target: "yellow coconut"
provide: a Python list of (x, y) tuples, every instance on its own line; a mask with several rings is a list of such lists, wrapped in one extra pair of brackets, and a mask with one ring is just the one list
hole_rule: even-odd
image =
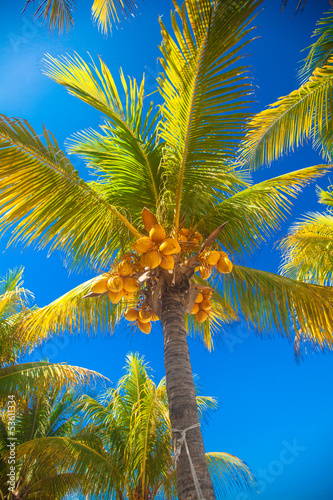
[(132, 308), (130, 308), (124, 312), (124, 317), (129, 321), (135, 321), (138, 319), (139, 313), (136, 309)]
[(108, 278), (102, 278), (96, 280), (91, 287), (91, 292), (96, 293), (104, 293), (108, 291), (107, 282), (108, 282)]
[(211, 269), (205, 266), (200, 266), (199, 269), (199, 273), (202, 279), (208, 279), (210, 277), (211, 273)]
[(198, 312), (200, 308), (198, 303), (195, 303), (191, 311), (191, 314), (197, 314), (197, 312)]
[(179, 253), (181, 250), (181, 248), (177, 240), (173, 238), (166, 238), (161, 244), (159, 248), (160, 252), (161, 252), (165, 255), (170, 255)]
[(123, 294), (122, 291), (117, 292), (113, 292), (109, 290), (108, 292), (108, 296), (110, 300), (113, 304), (115, 304), (119, 303), (122, 298)]
[(140, 309), (138, 318), (141, 323), (147, 323), (151, 321), (151, 314), (149, 310), (145, 309)]
[(112, 292), (118, 292), (122, 290), (123, 288), (123, 281), (122, 277), (118, 276), (111, 276), (107, 282), (108, 291), (109, 290)]
[(137, 280), (131, 277), (124, 277), (123, 280), (123, 287), (126, 292), (136, 292), (138, 288), (138, 285)]
[(144, 255), (146, 256), (144, 258), (145, 267), (147, 266), (153, 269), (159, 266), (161, 262), (161, 257), (158, 251), (154, 250), (153, 250)]
[(117, 268), (118, 275), (123, 276), (121, 277), (126, 277), (131, 275), (133, 271), (133, 267), (131, 265), (127, 260), (124, 260), (120, 262)]
[(178, 240), (180, 243), (185, 242), (187, 242), (187, 236), (183, 234), (181, 234), (179, 232), (178, 236)]
[(150, 229), (149, 236), (150, 238), (153, 242), (158, 243), (162, 242), (165, 238), (166, 234), (164, 228), (159, 224), (155, 224), (151, 230)]
[(205, 311), (210, 311), (212, 307), (212, 303), (211, 302), (208, 298), (204, 298), (204, 299), (200, 304), (200, 308)]
[(219, 272), (224, 273), (230, 273), (232, 270), (233, 266), (232, 262), (227, 258), (229, 257), (221, 257), (217, 264), (217, 268)]
[(152, 326), (151, 322), (145, 323), (141, 323), (143, 322), (138, 321), (138, 326), (141, 331), (146, 334), (149, 334), (151, 331)]
[(135, 294), (135, 292), (127, 292), (127, 291), (123, 289), (122, 294), (123, 292), (123, 296), (126, 301), (128, 301), (134, 298)]
[(167, 270), (173, 270), (174, 268), (174, 260), (172, 255), (163, 255), (162, 253), (161, 258), (161, 260), (160, 267)]
[(212, 266), (216, 266), (221, 256), (219, 251), (214, 250), (214, 251), (209, 252), (206, 256), (206, 263)]
[(139, 238), (132, 246), (133, 249), (139, 253), (143, 253), (144, 254), (153, 248), (153, 244), (149, 237), (141, 237), (143, 238)]
[(151, 314), (151, 321), (159, 321), (159, 317), (153, 312)]
[(196, 313), (196, 318), (198, 322), (202, 323), (203, 322), (207, 319), (208, 315), (204, 310), (199, 310), (197, 314)]
[(199, 232), (195, 232), (194, 235), (193, 235), (196, 240), (196, 241), (201, 242), (202, 242), (203, 238), (203, 237)]
[(195, 303), (200, 303), (203, 301), (203, 297), (204, 298), (202, 293), (200, 292), (199, 292), (195, 300)]

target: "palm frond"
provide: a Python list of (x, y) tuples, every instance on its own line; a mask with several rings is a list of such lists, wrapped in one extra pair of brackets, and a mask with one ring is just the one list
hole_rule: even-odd
[[(74, 24), (73, 16), (73, 12), (75, 4), (75, 0), (38, 0), (36, 9), (33, 16), (38, 19), (42, 19), (48, 27), (51, 32), (57, 30), (59, 34), (62, 34), (64, 30), (68, 33)], [(35, 0), (26, 0), (25, 10), (30, 3), (35, 3)]]
[(319, 203), (321, 203), (327, 205), (330, 209), (333, 208), (333, 186), (330, 186), (327, 191), (321, 189), (317, 189), (318, 199), (319, 197)]
[(325, 66), (332, 55), (333, 57), (333, 13), (331, 11), (324, 14), (324, 16), (317, 22), (317, 26), (313, 33), (312, 37), (318, 37), (318, 39), (309, 47), (310, 49), (299, 75), (302, 80), (308, 80), (311, 75), (316, 68)]
[(130, 16), (134, 16), (134, 13), (137, 8), (137, 2), (134, 0), (94, 0), (92, 8), (92, 13), (93, 19), (97, 24), (99, 29), (105, 34), (112, 30), (112, 26), (114, 23), (118, 23), (120, 19), (120, 15), (126, 18)]
[(333, 285), (333, 216), (329, 213), (310, 213), (304, 218), (294, 224), (291, 228), (287, 237), (282, 240), (280, 246), (284, 253), (283, 258), (284, 262), (281, 271), (284, 275), (296, 278), (303, 281), (314, 282), (323, 285)]
[[(217, 2), (189, 0), (181, 7), (174, 1), (175, 11), (171, 17), (173, 33), (169, 34), (161, 20), (163, 42), (160, 48), (163, 56), (161, 60), (164, 71), (159, 79), (159, 90), (164, 100), (162, 111), (165, 119), (162, 123), (160, 133), (166, 144), (164, 163), (167, 171), (169, 189), (175, 209), (174, 226), (178, 228), (182, 197), (188, 201), (193, 190), (193, 186), (204, 185), (202, 198), (213, 197), (214, 190), (223, 189), (223, 181), (219, 177), (219, 169), (226, 169), (226, 159), (235, 158), (235, 149), (242, 134), (245, 115), (243, 108), (247, 106), (250, 86), (246, 77), (247, 68), (239, 65), (240, 52), (248, 43), (245, 37), (252, 31), (249, 25), (260, 2), (251, 0)], [(176, 13), (181, 21), (178, 26)], [(197, 209), (194, 203), (193, 207), (194, 213)]]
[(9, 243), (20, 240), (28, 245), (34, 242), (43, 248), (50, 243), (50, 251), (60, 247), (74, 261), (80, 261), (82, 265), (86, 263), (107, 263), (111, 258), (113, 253), (121, 243), (128, 241), (128, 230), (139, 237), (139, 233), (116, 207), (110, 205), (80, 178), (77, 172), (55, 142), (45, 129), (43, 135), (46, 145), (41, 140), (27, 122), (2, 116), (0, 122), (0, 190), (1, 194), (0, 211), (0, 234), (15, 226)]
[(249, 130), (242, 146), (241, 155), (252, 169), (264, 164), (268, 164), (282, 156), (285, 151), (289, 151), (303, 144), (305, 140), (310, 139), (314, 141), (326, 130), (332, 130), (332, 115), (331, 111), (333, 104), (332, 100), (333, 72), (333, 58), (330, 58), (324, 68), (317, 68), (307, 82), (298, 89), (286, 96), (281, 98), (267, 109), (255, 116), (248, 124)]
[(331, 288), (306, 283), (271, 273), (241, 266), (234, 266), (232, 273), (223, 277), (219, 284), (225, 296), (231, 303), (255, 329), (259, 333), (274, 334), (274, 327), (278, 333), (290, 339), (303, 340), (318, 346), (319, 349), (332, 348), (333, 342), (333, 292)]
[(216, 494), (218, 499), (226, 498), (232, 491), (239, 490), (243, 491), (244, 490), (254, 489), (255, 485), (255, 479), (252, 473), (248, 467), (243, 461), (236, 457), (227, 453), (215, 452), (206, 453), (206, 458), (215, 489)]
[(280, 229), (280, 221), (286, 220), (286, 216), (290, 211), (292, 205), (291, 200), (299, 195), (302, 189), (315, 179), (327, 173), (333, 167), (330, 165), (317, 165), (292, 172), (257, 183), (223, 200), (215, 205), (200, 222), (199, 229), (209, 233), (224, 222), (229, 221), (219, 238), (220, 243), (232, 254), (244, 255), (257, 250), (261, 243), (266, 241), (276, 231)]

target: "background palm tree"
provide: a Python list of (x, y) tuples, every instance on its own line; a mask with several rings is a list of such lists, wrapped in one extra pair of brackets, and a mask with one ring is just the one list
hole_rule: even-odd
[[(184, 311), (189, 315), (188, 323), (201, 333), (210, 348), (215, 328), (242, 315), (260, 332), (271, 332), (273, 327), (289, 338), (304, 336), (322, 348), (332, 343), (332, 290), (235, 264), (231, 274), (212, 273), (208, 287), (203, 288), (203, 277), (215, 269), (205, 258), (215, 251), (230, 272), (231, 260), (225, 261), (225, 249), (235, 262), (243, 263), (245, 255), (250, 255), (278, 229), (299, 189), (326, 172), (328, 167), (324, 165), (299, 170), (253, 185), (248, 167), (238, 163), (237, 152), (248, 114), (245, 110), (251, 90), (246, 69), (238, 63), (252, 29), (250, 25), (260, 3), (252, 0), (215, 2), (189, 0), (182, 8), (176, 4), (172, 20), (172, 33), (168, 32), (162, 22), (162, 73), (158, 80), (158, 89), (164, 104), (156, 111), (152, 105), (146, 109), (144, 85), (121, 75), (121, 91), (125, 97), (123, 103), (112, 76), (104, 62), (88, 64), (77, 55), (46, 59), (45, 73), (106, 116), (105, 124), (97, 132), (91, 129), (78, 133), (69, 144), (69, 151), (83, 157), (96, 174), (96, 182), (88, 183), (81, 179), (50, 133), (43, 131), (44, 143), (27, 122), (1, 117), (0, 186), (5, 196), (0, 212), (4, 230), (14, 227), (12, 241), (20, 239), (63, 250), (74, 267), (88, 266), (99, 272), (108, 271), (98, 282), (116, 277), (119, 264), (129, 258), (137, 267), (137, 294), (132, 297), (130, 305), (151, 309), (162, 319), (165, 351), (166, 381), (174, 443), (179, 437), (179, 431), (194, 426), (187, 434), (188, 447), (204, 497), (214, 497), (203, 446), (186, 337)], [(38, 342), (55, 332), (105, 326), (111, 329), (126, 307), (124, 300), (112, 305), (108, 298), (114, 299), (113, 293), (83, 299), (97, 283), (93, 278), (30, 316), (23, 326), (30, 339)], [(137, 253), (130, 251), (135, 240), (144, 236), (158, 221), (181, 249), (171, 261), (173, 272), (150, 265), (139, 265)], [(193, 498), (197, 495), (186, 451), (183, 446), (177, 464), (177, 489), (179, 495)], [(198, 289), (215, 295), (205, 304), (212, 308), (210, 314), (191, 315), (193, 302), (199, 298)], [(194, 274), (197, 266), (202, 267), (201, 276)], [(197, 240), (209, 238), (202, 247)]]

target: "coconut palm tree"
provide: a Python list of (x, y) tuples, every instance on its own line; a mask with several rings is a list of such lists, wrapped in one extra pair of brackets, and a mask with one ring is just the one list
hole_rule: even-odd
[[(51, 32), (57, 30), (60, 35), (64, 30), (68, 31), (73, 28), (74, 22), (73, 14), (76, 4), (76, 0), (36, 0), (26, 0), (24, 10), (31, 4), (37, 3), (35, 8), (34, 17), (38, 19), (42, 19), (47, 25)], [(112, 29), (112, 25), (119, 22), (121, 17), (127, 18), (132, 15), (137, 8), (137, 4), (135, 0), (94, 0), (92, 7), (92, 16), (98, 27), (105, 35)]]
[(41, 390), (52, 386), (60, 389), (66, 386), (73, 387), (78, 384), (86, 383), (89, 379), (100, 378), (98, 373), (82, 368), (61, 363), (50, 363), (46, 361), (18, 363), (27, 350), (33, 350), (34, 344), (28, 340), (19, 328), (21, 323), (31, 312), (29, 305), (29, 299), (33, 297), (31, 293), (23, 287), (23, 268), (15, 271), (9, 271), (6, 277), (0, 279), (0, 399), (1, 403), (7, 403), (9, 395), (19, 398), (26, 395), (28, 391), (37, 387)]
[(146, 106), (144, 83), (121, 76), (120, 91), (104, 61), (87, 63), (77, 55), (45, 58), (45, 73), (71, 93), (104, 114), (105, 122), (99, 130), (86, 130), (75, 135), (68, 144), (69, 151), (82, 157), (97, 177), (89, 183), (80, 177), (49, 131), (39, 136), (26, 121), (2, 117), (0, 124), (0, 189), (3, 194), (0, 210), (2, 232), (13, 228), (11, 240), (62, 250), (74, 268), (88, 267), (99, 274), (46, 306), (32, 313), (22, 326), (32, 342), (41, 341), (54, 333), (104, 327), (111, 330), (122, 314), (142, 331), (149, 334), (152, 320), (160, 318), (163, 328), (167, 395), (177, 463), (177, 489), (179, 498), (214, 498), (201, 432), (187, 341), (187, 329), (201, 334), (207, 346), (212, 348), (213, 336), (224, 324), (243, 316), (259, 333), (277, 331), (288, 338), (307, 338), (322, 348), (332, 345), (332, 293), (329, 289), (240, 265), (246, 256), (254, 253), (279, 228), (294, 198), (303, 186), (327, 172), (327, 165), (306, 168), (253, 184), (248, 166), (238, 162), (237, 151), (245, 130), (251, 87), (246, 68), (238, 62), (251, 37), (253, 19), (260, 1), (248, 0), (236, 1), (187, 0), (181, 8), (176, 2), (170, 33), (162, 23), (161, 63), (163, 70), (157, 81), (162, 105), (156, 110), (153, 104)]
[[(67, 486), (73, 477), (72, 486), (87, 495), (100, 498), (137, 499), (176, 498), (176, 477), (172, 451), (171, 433), (165, 382), (164, 378), (157, 386), (153, 381), (147, 366), (139, 356), (130, 354), (127, 358), (126, 373), (120, 380), (116, 389), (111, 389), (98, 397), (84, 395), (76, 401), (74, 415), (79, 409), (82, 419), (81, 430), (75, 433), (72, 428), (67, 432), (55, 433), (48, 432), (39, 438), (35, 437), (18, 448), (18, 456), (29, 457), (30, 462), (36, 462), (39, 472), (45, 479), (53, 476), (55, 465), (59, 473), (58, 484), (61, 484), (61, 478), (65, 477)], [(234, 488), (242, 489), (253, 485), (253, 478), (247, 466), (239, 459), (226, 453), (207, 453), (207, 461), (216, 485), (217, 494), (222, 497)], [(204, 416), (208, 409), (214, 408), (216, 404), (213, 398), (197, 396), (199, 413)], [(82, 427), (82, 421), (87, 424)]]

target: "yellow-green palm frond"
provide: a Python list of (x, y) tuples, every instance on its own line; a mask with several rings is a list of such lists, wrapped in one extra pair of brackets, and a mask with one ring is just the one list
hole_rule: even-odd
[(303, 281), (314, 282), (323, 285), (333, 285), (333, 216), (329, 213), (324, 214), (318, 213), (312, 213), (296, 223), (292, 226), (287, 237), (282, 240), (280, 246), (284, 253), (283, 257), (284, 263), (281, 270), (284, 275), (296, 278)]
[(291, 200), (299, 195), (302, 189), (315, 179), (327, 173), (332, 165), (318, 165), (291, 172), (253, 185), (216, 204), (201, 221), (198, 229), (209, 233), (224, 222), (229, 221), (219, 236), (219, 241), (230, 253), (242, 256), (254, 251), (276, 231), (280, 229), (280, 222), (286, 220), (286, 216), (290, 211), (292, 204)]
[(331, 288), (306, 283), (271, 273), (236, 265), (233, 269), (232, 273), (221, 278), (219, 285), (222, 289), (224, 296), (258, 333), (274, 334), (274, 328), (280, 334), (290, 339), (299, 339), (302, 335), (303, 339), (318, 346), (319, 349), (332, 348), (333, 344), (333, 292)]
[(93, 19), (97, 24), (99, 29), (105, 34), (112, 30), (112, 25), (120, 21), (120, 15), (126, 18), (133, 16), (136, 9), (138, 8), (136, 0), (94, 0), (92, 8), (92, 13)]
[(246, 464), (240, 459), (227, 453), (212, 452), (210, 453), (206, 453), (206, 458), (208, 466), (215, 488), (217, 499), (222, 499), (229, 495), (231, 491), (239, 490), (243, 491), (255, 488), (255, 479), (252, 473)]
[(25, 317), (20, 326), (21, 335), (24, 339), (37, 344), (55, 334), (62, 334), (67, 331), (71, 333), (86, 332), (95, 331), (99, 328), (108, 332), (113, 330), (115, 324), (122, 314), (122, 309), (127, 304), (122, 302), (116, 306), (111, 303), (106, 293), (102, 295), (90, 298), (82, 298), (88, 294), (95, 279), (91, 279), (76, 287), (63, 295), (48, 305), (44, 307), (32, 310), (30, 314)]
[(322, 67), (326, 64), (328, 60), (333, 54), (333, 13), (331, 11), (324, 14), (324, 16), (317, 22), (317, 26), (313, 33), (312, 37), (318, 37), (318, 39), (309, 47), (310, 49), (300, 73), (300, 77), (305, 80), (309, 78), (313, 72), (318, 67)]
[(318, 198), (319, 198), (318, 202), (327, 205), (331, 210), (333, 207), (333, 186), (330, 186), (328, 190), (323, 190), (319, 188), (317, 190)]
[[(68, 33), (74, 24), (73, 15), (75, 0), (38, 0), (36, 8), (33, 16), (38, 19), (42, 19), (46, 25), (47, 25), (51, 32), (57, 30), (59, 34), (62, 34), (64, 30)], [(30, 3), (35, 3), (35, 0), (26, 0), (25, 10)]]
[(85, 182), (79, 177), (78, 173), (50, 135), (44, 130), (45, 145), (27, 122), (2, 116), (0, 120), (0, 190), (1, 194), (0, 211), (0, 234), (15, 226), (9, 243), (20, 240), (26, 245), (37, 243), (42, 248), (49, 244), (50, 251), (61, 248), (68, 256), (70, 260), (83, 264), (105, 265), (123, 242), (128, 242), (129, 231), (139, 238), (140, 234), (117, 208), (109, 204)]
[(9, 394), (26, 394), (27, 392), (39, 390), (47, 390), (51, 387), (60, 390), (66, 387), (71, 388), (77, 385), (82, 385), (97, 379), (102, 380), (106, 378), (96, 372), (84, 368), (63, 364), (52, 364), (46, 361), (31, 362), (8, 366), (0, 369), (0, 399), (3, 401), (7, 399)]
[(281, 98), (267, 109), (255, 116), (248, 124), (249, 130), (242, 146), (242, 156), (252, 169), (264, 164), (269, 164), (280, 157), (284, 152), (289, 151), (303, 144), (305, 139), (311, 139), (315, 142), (327, 130), (332, 130), (332, 117), (331, 110), (333, 105), (332, 101), (333, 71), (333, 58), (330, 58), (324, 67), (316, 69), (308, 81), (298, 89), (286, 96)]
[[(164, 162), (168, 177), (168, 184), (175, 208), (174, 220), (175, 228), (179, 224), (182, 196), (188, 200), (194, 185), (203, 185), (202, 198), (213, 197), (214, 190), (223, 189), (223, 181), (219, 177), (219, 171), (225, 169), (225, 160), (235, 158), (235, 150), (242, 133), (250, 85), (246, 76), (247, 68), (239, 65), (240, 51), (249, 43), (246, 37), (251, 31), (249, 25), (260, 2), (252, 0), (214, 2), (210, 0), (197, 1), (189, 0), (180, 7), (175, 0), (175, 11), (171, 17), (173, 33), (169, 34), (161, 20), (162, 38), (161, 52), (163, 56), (161, 60), (164, 71), (158, 79), (160, 92), (164, 101), (162, 111), (165, 119), (161, 124), (160, 133), (166, 145)], [(195, 202), (192, 207), (194, 214), (197, 210)], [(179, 27), (177, 15), (180, 21)]]

